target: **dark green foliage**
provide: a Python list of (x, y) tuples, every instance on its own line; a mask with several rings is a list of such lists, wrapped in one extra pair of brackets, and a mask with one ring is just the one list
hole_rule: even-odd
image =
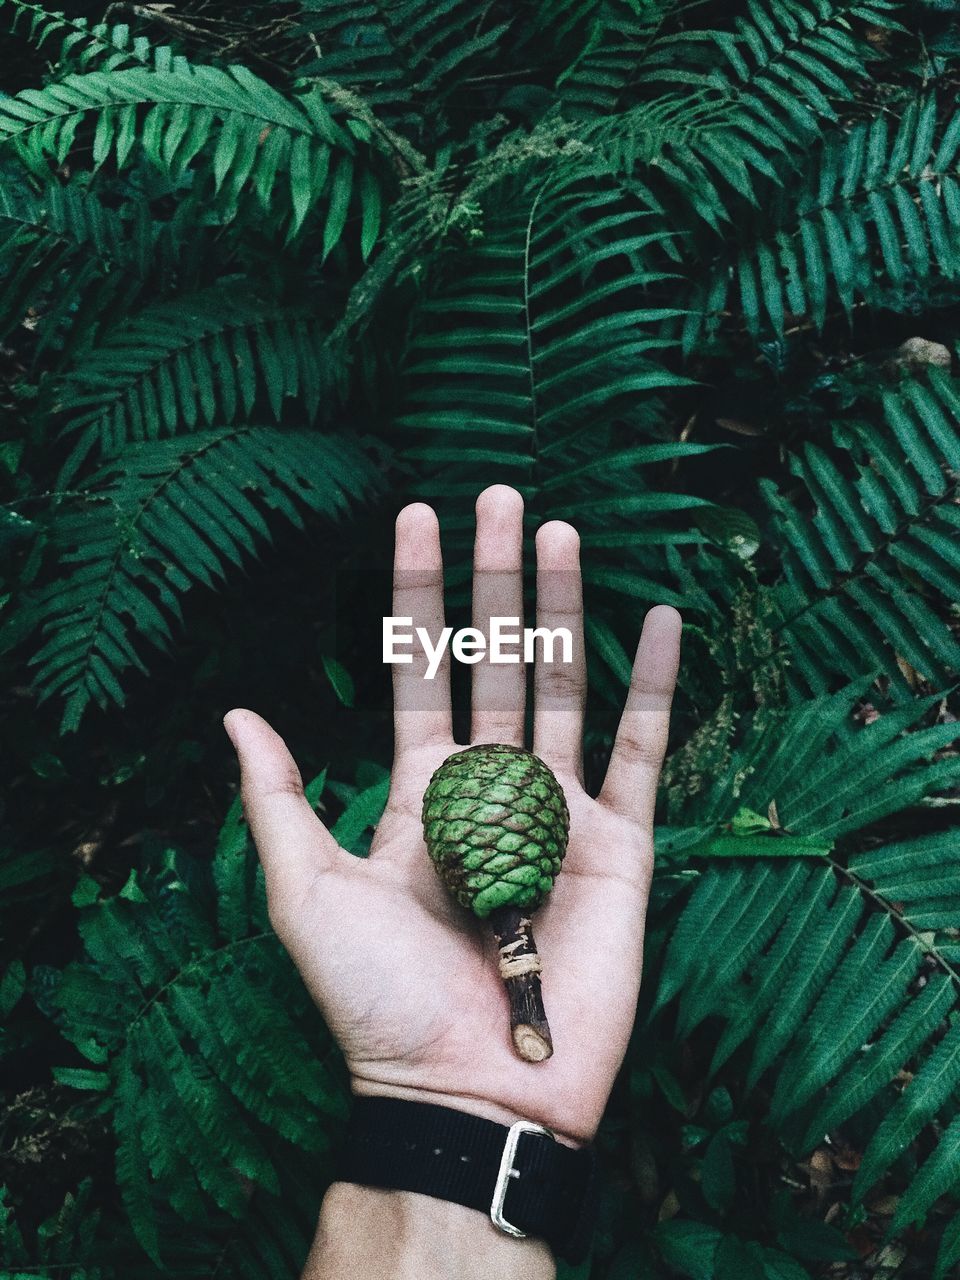
[(392, 124), (400, 122), (416, 128), (420, 112), (436, 115), (449, 89), (479, 68), (495, 66), (502, 39), (511, 26), (508, 21), (488, 21), (469, 0), (406, 0), (390, 5), (342, 0), (304, 0), (301, 22), (317, 55), (304, 65), (304, 74), (328, 79), (362, 97), (380, 118)]
[[(587, 782), (599, 781), (644, 608), (662, 600), (684, 610), (686, 644), (648, 926), (647, 970), (635, 1036), (599, 1140), (610, 1175), (590, 1277), (807, 1278), (880, 1271), (902, 1247), (910, 1274), (946, 1280), (960, 1260), (960, 1103), (957, 674), (960, 667), (960, 386), (960, 129), (952, 7), (876, 0), (551, 0), (547, 3), (312, 0), (272, 7), (185, 3), (77, 16), (4, 0), (9, 37), (0, 52), (0, 592), (5, 740), (15, 744), (0, 881), (2, 1053), (14, 1084), (0, 1131), (0, 1251), (9, 1275), (281, 1277), (302, 1265), (347, 1097), (340, 1058), (265, 920), (261, 882), (236, 801), (212, 853), (234, 776), (218, 715), (238, 702), (263, 708), (316, 773), (335, 835), (362, 857), (387, 795), (388, 691), (366, 668), (381, 609), (372, 584), (348, 595), (349, 574), (388, 565), (393, 515), (415, 496), (439, 507), (454, 609), (463, 601), (476, 492), (496, 481), (522, 490), (530, 520), (571, 519), (582, 534), (592, 706), (587, 728)], [(806, 1193), (809, 1155), (855, 1154), (835, 1168), (827, 1201)]]
[[(684, 800), (682, 813), (697, 826), (663, 832), (662, 852), (666, 858), (717, 859), (700, 873), (665, 950), (655, 1012), (678, 996), (677, 1031), (686, 1038), (708, 1017), (721, 1018), (724, 1025), (709, 1066), (712, 1075), (747, 1047), (745, 1087), (768, 1092), (767, 1120), (790, 1149), (802, 1154), (866, 1110), (878, 1116), (852, 1190), (856, 1205), (928, 1124), (943, 1126), (944, 1138), (917, 1169), (893, 1219), (894, 1230), (923, 1219), (939, 1196), (957, 1183), (958, 1168), (950, 1136), (960, 1084), (960, 1054), (955, 1050), (960, 972), (955, 936), (960, 902), (960, 873), (955, 828), (880, 844), (863, 834), (917, 804), (934, 804), (960, 781), (960, 757), (945, 749), (957, 739), (954, 723), (922, 725), (939, 700), (913, 701), (838, 742), (853, 696), (866, 691), (860, 688), (806, 701), (760, 728), (747, 727), (724, 772)], [(936, 1274), (946, 1274), (952, 1246), (945, 1236)], [(708, 951), (698, 944), (704, 934), (712, 939)], [(906, 1074), (908, 1085), (898, 1095), (897, 1082)]]
[[(59, 974), (43, 974), (43, 1003), (89, 1066), (54, 1068), (59, 1083), (103, 1095), (116, 1137), (116, 1183), (133, 1234), (159, 1267), (169, 1250), (157, 1222), (158, 1205), (167, 1204), (189, 1222), (203, 1221), (217, 1208), (234, 1219), (246, 1215), (252, 1194), (280, 1198), (284, 1172), (300, 1151), (318, 1163), (347, 1113), (347, 1089), (341, 1062), (268, 922), (262, 878), (236, 800), (220, 836), (211, 867), (201, 867), (172, 849), (159, 854), (151, 871), (132, 873), (120, 892), (103, 898), (95, 881), (82, 877), (73, 893), (85, 957)], [(322, 777), (309, 791), (316, 800), (324, 783)]]
[(53, 1277), (69, 1267), (73, 1275), (84, 1280), (97, 1280), (105, 1273), (96, 1266), (95, 1239), (101, 1214), (91, 1203), (91, 1184), (85, 1181), (75, 1194), (68, 1194), (60, 1210), (51, 1218), (43, 1222), (37, 1232), (36, 1253), (31, 1253), (4, 1197), (0, 1194), (0, 1248), (5, 1269), (3, 1275), (10, 1280), (19, 1280), (28, 1276)]
[(349, 440), (308, 433), (227, 427), (191, 433), (188, 438), (132, 446), (91, 476), (77, 513), (59, 515), (51, 535), (63, 566), (77, 566), (39, 590), (29, 604), (46, 641), (32, 660), (41, 667), (40, 695), (66, 694), (63, 728), (75, 728), (88, 702), (124, 701), (118, 677), (131, 664), (145, 671), (135, 639), (166, 647), (171, 638), (170, 620), (183, 620), (178, 596), (197, 582), (209, 588), (270, 532), (265, 516), (277, 512), (300, 526), (299, 503), (329, 515), (338, 514), (373, 485), (374, 474), (365, 456)]
[(64, 433), (79, 437), (59, 479), (67, 484), (92, 450), (114, 456), (127, 445), (188, 430), (249, 420), (261, 393), (276, 420), (281, 418), (285, 397), (300, 397), (309, 422), (315, 421), (322, 388), (322, 373), (316, 353), (321, 343), (316, 319), (308, 314), (262, 307), (249, 297), (249, 287), (236, 286), (153, 304), (104, 333), (81, 367), (66, 375), (57, 390), (58, 409), (65, 414)]
[[(680, 993), (678, 1027), (685, 1036), (712, 1013), (728, 1019), (711, 1064), (716, 1071), (744, 1041), (752, 1044), (748, 1089), (777, 1064), (768, 1119), (802, 1151), (870, 1103), (915, 1056), (938, 1041), (956, 1003), (960, 978), (947, 937), (957, 916), (960, 866), (949, 858), (955, 835), (946, 831), (848, 855), (850, 838), (866, 827), (957, 783), (960, 763), (955, 756), (921, 764), (956, 736), (952, 724), (902, 732), (923, 708), (883, 717), (862, 731), (850, 745), (830, 747), (845, 707), (840, 698), (811, 702), (747, 741), (693, 812), (715, 821), (686, 835), (687, 856), (735, 858), (729, 869), (719, 863), (704, 872), (673, 933), (660, 980), (660, 1004)], [(865, 1191), (916, 1133), (895, 1148), (877, 1130), (858, 1183)], [(928, 1121), (947, 1107), (960, 1079), (960, 1063), (937, 1077), (943, 1092), (925, 1100)], [(912, 1115), (923, 1088), (919, 1075), (901, 1100)], [(706, 928), (715, 933), (709, 953), (698, 950), (694, 939)], [(928, 1209), (935, 1195), (911, 1201), (916, 1216)], [(930, 976), (919, 989), (915, 983), (926, 960), (931, 964)]]
[(784, 628), (793, 653), (797, 674), (813, 691), (821, 690), (837, 670), (853, 676), (869, 665), (899, 681), (904, 671), (892, 659), (891, 650), (925, 678), (940, 685), (960, 668), (960, 645), (948, 621), (938, 614), (937, 600), (960, 601), (960, 522), (956, 478), (960, 464), (960, 403), (956, 381), (934, 368), (927, 378), (911, 377), (882, 394), (883, 419), (836, 424), (831, 452), (810, 440), (790, 459), (790, 470), (801, 482), (814, 507), (812, 516), (801, 513), (766, 480), (761, 484), (775, 514), (774, 524), (785, 551), (785, 580), (779, 592)]
[(696, 292), (685, 338), (688, 348), (700, 339), (700, 311), (707, 312), (706, 324), (727, 306), (730, 289), (736, 290), (745, 323), (755, 337), (767, 328), (782, 337), (786, 323), (808, 317), (822, 329), (830, 303), (838, 300), (849, 318), (854, 307), (932, 275), (949, 280), (956, 274), (960, 207), (956, 164), (960, 133), (955, 116), (940, 117), (935, 94), (908, 101), (894, 133), (885, 115), (856, 123), (847, 131), (826, 137), (800, 181), (785, 182), (761, 220), (752, 219), (756, 239), (739, 236), (735, 251), (721, 256), (708, 281)]

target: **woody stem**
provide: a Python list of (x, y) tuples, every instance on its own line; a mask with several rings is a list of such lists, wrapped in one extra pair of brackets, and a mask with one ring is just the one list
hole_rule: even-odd
[(530, 915), (520, 908), (505, 906), (493, 909), (488, 917), (499, 947), (499, 970), (508, 995), (513, 1043), (520, 1057), (531, 1062), (543, 1061), (553, 1054), (553, 1046), (542, 998), (540, 974), (542, 967), (532, 932)]

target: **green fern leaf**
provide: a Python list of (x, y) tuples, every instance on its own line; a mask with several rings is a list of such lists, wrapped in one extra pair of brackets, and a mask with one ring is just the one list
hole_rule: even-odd
[(448, 91), (471, 71), (493, 63), (511, 23), (479, 20), (475, 9), (464, 0), (401, 0), (388, 6), (373, 7), (354, 0), (305, 0), (301, 7), (302, 30), (309, 33), (318, 57), (303, 67), (305, 75), (321, 77), (356, 92), (363, 91), (363, 97), (384, 121), (396, 126), (411, 117), (413, 102), (429, 102), (435, 111)]
[[(908, 279), (925, 280), (932, 272), (951, 280), (956, 274), (957, 248), (955, 155), (960, 144), (952, 117), (942, 123), (933, 95), (908, 103), (891, 138), (885, 115), (824, 137), (816, 164), (805, 168), (800, 179), (774, 188), (760, 215), (742, 219), (734, 250), (722, 256), (715, 273), (695, 284), (683, 337), (686, 352), (716, 329), (716, 318), (732, 305), (731, 290), (737, 288), (739, 308), (749, 332), (757, 339), (769, 331), (782, 339), (788, 318), (808, 317), (822, 330), (834, 295), (850, 319), (856, 302), (877, 295), (877, 274), (883, 273), (895, 292), (904, 293)], [(781, 100), (795, 102), (787, 93)]]
[(287, 398), (299, 398), (309, 423), (316, 419), (323, 376), (320, 326), (306, 309), (281, 308), (260, 304), (251, 294), (249, 283), (225, 280), (214, 290), (155, 303), (103, 335), (93, 350), (86, 350), (78, 367), (62, 376), (56, 398), (56, 409), (68, 418), (62, 430), (66, 438), (78, 437), (60, 476), (60, 486), (68, 486), (92, 451), (109, 459), (131, 444), (250, 419), (258, 406), (267, 401), (275, 419), (280, 419)]
[(557, 79), (556, 86), (570, 115), (608, 116), (617, 111), (623, 97), (636, 81), (644, 62), (644, 54), (662, 23), (667, 6), (661, 3), (639, 4), (632, 0), (589, 0), (576, 6), (561, 0), (541, 5), (533, 21), (537, 40), (549, 40), (571, 50), (571, 56)]
[(859, 1198), (874, 1185), (877, 1179), (903, 1151), (924, 1126), (949, 1102), (960, 1072), (960, 1023), (954, 1020), (947, 1033), (927, 1056), (900, 1097), (881, 1122), (865, 1152), (854, 1183), (854, 1195)]
[(800, 1143), (803, 1150), (811, 1149), (830, 1131), (836, 1129), (865, 1106), (912, 1060), (942, 1022), (956, 1002), (956, 984), (948, 974), (934, 974), (923, 989), (904, 1004), (900, 1012), (878, 1039), (864, 1044), (842, 1072), (836, 1075), (823, 1104), (812, 1118)]
[(735, 101), (739, 117), (738, 126), (745, 137), (759, 142), (769, 151), (789, 152), (818, 135), (823, 123), (838, 119), (831, 99), (851, 97), (858, 78), (866, 76), (879, 54), (852, 31), (851, 17), (857, 17), (873, 26), (903, 30), (893, 16), (899, 5), (888, 0), (863, 5), (847, 0), (803, 0), (797, 3), (767, 0), (750, 5), (750, 15), (736, 15), (734, 31), (685, 29), (664, 34), (648, 52), (640, 74), (645, 81), (674, 80), (678, 73), (697, 74)]
[[(47, 157), (62, 165), (74, 143), (77, 129), (88, 116), (95, 121), (94, 157), (98, 167), (112, 156), (120, 167), (141, 150), (148, 161), (175, 183), (205, 150), (214, 192), (224, 192), (227, 210), (232, 209), (248, 180), (262, 200), (273, 192), (272, 178), (283, 159), (289, 164), (292, 184), (292, 229), (299, 228), (309, 209), (324, 195), (331, 147), (351, 155), (357, 148), (352, 134), (335, 123), (317, 86), (296, 98), (287, 97), (240, 64), (225, 68), (166, 63), (159, 67), (134, 67), (69, 74), (39, 90), (28, 89), (0, 101), (0, 145), (11, 145), (36, 174), (49, 173)], [(277, 141), (266, 148), (263, 135), (276, 134)], [(257, 170), (266, 165), (269, 182)]]
[[(490, 478), (515, 484), (534, 508), (548, 500), (551, 515), (576, 521), (584, 539), (630, 531), (645, 516), (650, 523), (629, 564), (592, 565), (586, 583), (631, 601), (676, 600), (664, 584), (664, 560), (656, 545), (688, 538), (689, 530), (676, 515), (708, 503), (690, 495), (665, 492), (644, 479), (642, 467), (702, 453), (705, 446), (686, 444), (633, 445), (625, 442), (656, 419), (657, 392), (689, 381), (655, 356), (666, 344), (653, 330), (674, 309), (644, 306), (644, 289), (659, 277), (617, 265), (632, 262), (648, 242), (646, 215), (626, 211), (619, 193), (573, 177), (535, 190), (485, 234), (484, 245), (471, 253), (472, 267), (420, 305), (405, 367), (406, 401), (396, 422), (411, 435), (407, 455), (422, 475), (415, 492), (443, 506), (456, 495), (472, 464), (483, 461)], [(452, 512), (445, 526), (461, 541), (464, 533)], [(463, 408), (465, 386), (470, 386), (469, 411)], [(607, 313), (594, 311), (602, 296)]]
[(935, 1269), (931, 1280), (946, 1280), (951, 1270), (960, 1259), (960, 1216), (954, 1216), (944, 1230), (937, 1255)]
[(187, 69), (187, 60), (166, 46), (154, 47), (146, 37), (132, 34), (128, 24), (89, 23), (89, 19), (51, 11), (25, 0), (4, 0), (13, 11), (12, 31), (25, 35), (39, 51), (56, 38), (59, 50), (51, 58), (61, 69), (74, 65), (83, 69), (113, 70), (132, 64), (154, 65), (161, 70), (169, 67), (182, 71)]
[[(779, 830), (811, 832), (828, 841), (791, 859), (716, 859), (703, 870), (671, 933), (652, 1015), (677, 999), (679, 1035), (685, 1036), (708, 1016), (724, 1022), (710, 1069), (715, 1071), (739, 1049), (749, 1050), (746, 1088), (753, 1091), (767, 1075), (775, 1077), (766, 1119), (790, 1149), (804, 1152), (880, 1098), (888, 1102), (867, 1149), (854, 1191), (860, 1198), (928, 1123), (949, 1123), (960, 1074), (953, 1031), (940, 1035), (957, 1006), (960, 975), (946, 930), (956, 924), (957, 885), (952, 863), (953, 831), (846, 852), (875, 818), (902, 812), (956, 780), (960, 766), (954, 754), (929, 762), (930, 753), (956, 738), (955, 724), (915, 729), (925, 704), (911, 703), (854, 732), (845, 731), (843, 710), (860, 688), (800, 704), (756, 730), (746, 726), (722, 776), (687, 808), (686, 855), (695, 861), (711, 848), (706, 832), (729, 829), (748, 811), (771, 829), (753, 842), (777, 841)], [(933, 1152), (899, 1225), (918, 1219), (957, 1179), (953, 1137)], [(896, 1083), (906, 1069), (915, 1074), (898, 1099)], [(697, 945), (707, 935), (712, 946)]]
[(361, 452), (350, 442), (306, 432), (280, 432), (258, 427), (194, 433), (187, 441), (171, 440), (129, 450), (92, 479), (92, 495), (79, 511), (57, 518), (53, 531), (69, 576), (42, 589), (33, 606), (33, 616), (44, 642), (32, 660), (38, 668), (38, 687), (44, 699), (56, 693), (66, 698), (64, 729), (74, 729), (91, 700), (102, 706), (124, 702), (120, 676), (130, 665), (145, 670), (138, 646), (144, 641), (165, 649), (172, 640), (172, 624), (182, 619), (179, 596), (196, 583), (209, 587), (224, 578), (229, 563), (237, 564), (269, 531), (267, 517), (277, 514), (300, 526), (302, 505), (335, 518), (374, 487), (374, 470)]
[[(332, 1042), (310, 1020), (313, 1010), (291, 963), (265, 922), (249, 917), (243, 930), (237, 918), (236, 883), (248, 883), (257, 862), (247, 831), (239, 842), (235, 818), (228, 818), (220, 841), (220, 861), (231, 855), (243, 865), (240, 875), (225, 878), (223, 865), (211, 879), (218, 892), (212, 896), (204, 870), (169, 852), (160, 870), (143, 873), (114, 897), (91, 896), (80, 914), (86, 957), (61, 974), (54, 997), (65, 1034), (82, 1046), (96, 1012), (97, 992), (110, 991), (100, 1035), (105, 1051), (104, 1075), (117, 1141), (117, 1179), (132, 1231), (153, 1260), (169, 1263), (170, 1244), (158, 1231), (158, 1214), (165, 1202), (188, 1221), (204, 1220), (214, 1206), (234, 1219), (250, 1214), (251, 1184), (267, 1197), (283, 1194), (275, 1140), (280, 1137), (295, 1151), (321, 1153), (330, 1148), (332, 1128), (346, 1117), (345, 1079), (332, 1055)], [(87, 1088), (87, 1082), (64, 1076), (64, 1084)]]
[[(951, 672), (960, 669), (960, 647), (942, 613), (960, 569), (956, 538), (955, 471), (960, 441), (957, 412), (958, 396), (951, 377), (936, 369), (922, 380), (907, 379), (901, 391), (883, 397), (888, 434), (864, 423), (838, 429), (835, 455), (808, 443), (790, 465), (816, 505), (812, 515), (805, 514), (764, 481), (761, 486), (775, 514), (774, 528), (784, 548), (783, 627), (806, 685), (815, 691), (824, 687), (824, 674), (818, 665), (826, 642), (835, 655), (831, 660), (851, 677), (871, 669), (887, 671), (901, 681), (891, 650), (932, 681), (948, 681)], [(920, 582), (906, 578), (904, 568), (916, 573)]]

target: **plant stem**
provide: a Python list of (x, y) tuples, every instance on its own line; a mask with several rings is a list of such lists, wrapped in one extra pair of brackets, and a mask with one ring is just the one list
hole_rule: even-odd
[(543, 1061), (553, 1055), (553, 1044), (542, 1000), (540, 972), (542, 967), (532, 932), (530, 915), (515, 907), (501, 907), (492, 911), (488, 917), (499, 947), (499, 969), (510, 1001), (510, 1019), (513, 1042), (520, 1057), (531, 1062)]

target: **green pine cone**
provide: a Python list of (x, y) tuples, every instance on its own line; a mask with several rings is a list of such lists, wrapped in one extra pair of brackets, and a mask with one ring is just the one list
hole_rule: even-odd
[(563, 792), (552, 771), (534, 754), (514, 746), (482, 744), (451, 755), (434, 773), (424, 795), (422, 815), (426, 845), (439, 876), (459, 903), (483, 919), (495, 908), (510, 906), (535, 909), (551, 889), (567, 847), (569, 816)]

